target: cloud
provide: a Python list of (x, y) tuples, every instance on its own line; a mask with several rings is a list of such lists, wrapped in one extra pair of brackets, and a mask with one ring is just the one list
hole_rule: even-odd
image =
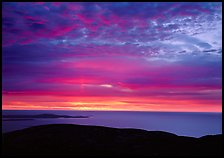
[(2, 27), (3, 88), (4, 94), (42, 95), (69, 96), (78, 96), (121, 97), (134, 97), (138, 98), (145, 97), (163, 98), (165, 100), (169, 98), (195, 102), (205, 103), (210, 99), (216, 102), (220, 101), (222, 73), (222, 59), (222, 7), (220, 2), (202, 3), (193, 3), (189, 2), (181, 3), (176, 2), (166, 3), (149, 2), (141, 3), (137, 2), (131, 3), (126, 2), (118, 3), (106, 2), (102, 3), (94, 2), (87, 3), (77, 2), (38, 2), (34, 3), (10, 2), (3, 2)]
[[(110, 31), (109, 38), (121, 42), (125, 42), (130, 41), (133, 46), (135, 43), (133, 39), (146, 42), (153, 42), (166, 40), (166, 38), (171, 38), (176, 37), (174, 33), (183, 34), (187, 33), (185, 41), (189, 35), (196, 34), (201, 34), (201, 31), (206, 32), (209, 30), (214, 30), (214, 27), (220, 27), (221, 16), (219, 7), (220, 3), (206, 3), (202, 4), (198, 3), (194, 4), (190, 3), (163, 3), (159, 4), (155, 3), (146, 3), (143, 5), (139, 3), (88, 3), (88, 5), (84, 3), (59, 3), (59, 5), (52, 3), (41, 3), (37, 5), (33, 5), (33, 3), (29, 3), (22, 5), (17, 5), (17, 3), (3, 3), (3, 34), (9, 34), (15, 27), (20, 33), (15, 34), (14, 36), (18, 36), (17, 40), (18, 42), (21, 35), (25, 35), (33, 39), (33, 42), (42, 38), (50, 40), (56, 36), (61, 37), (65, 36), (74, 40), (73, 33), (84, 28), (88, 29), (88, 40), (99, 40), (103, 41), (108, 39), (108, 34)], [(199, 44), (200, 46), (209, 48), (208, 47), (212, 42), (203, 41), (204, 44)], [(4, 26), (8, 26), (11, 25), (10, 29), (4, 29)], [(21, 8), (27, 11), (25, 12), (21, 12)], [(48, 6), (49, 10), (43, 9)], [(35, 29), (37, 33), (30, 33), (34, 31)], [(185, 14), (190, 14), (186, 16), (182, 16)], [(154, 18), (155, 16), (160, 18)]]

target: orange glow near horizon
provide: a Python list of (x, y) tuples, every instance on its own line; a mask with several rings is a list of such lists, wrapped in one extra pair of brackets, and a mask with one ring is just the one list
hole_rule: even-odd
[(2, 109), (5, 110), (72, 110), (95, 111), (159, 111), (182, 112), (222, 112), (221, 105), (220, 107), (221, 102), (213, 102), (211, 107), (209, 102), (205, 103), (204, 101), (196, 100), (198, 101), (190, 100), (179, 100), (162, 98), (152, 99), (144, 97), (134, 97), (130, 98), (126, 97), (73, 97), (63, 96), (65, 97), (59, 96), (16, 96), (11, 94), (9, 95), (3, 95), (3, 102)]

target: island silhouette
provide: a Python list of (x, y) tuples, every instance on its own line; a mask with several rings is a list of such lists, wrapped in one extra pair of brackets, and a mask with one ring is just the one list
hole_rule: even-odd
[(34, 118), (32, 119), (37, 118), (89, 118), (89, 116), (74, 116), (64, 115), (48, 114), (40, 114), (36, 115), (2, 115), (2, 118), (11, 118), (5, 121), (11, 120), (16, 121), (18, 121), (15, 119), (22, 120), (28, 120)]

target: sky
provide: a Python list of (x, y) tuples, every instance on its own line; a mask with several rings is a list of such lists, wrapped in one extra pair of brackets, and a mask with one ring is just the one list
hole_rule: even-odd
[(195, 112), (222, 112), (222, 2), (216, 2), (133, 2), (10, 2), (2, 2), (2, 109), (27, 110), (95, 110), (118, 111), (172, 111)]

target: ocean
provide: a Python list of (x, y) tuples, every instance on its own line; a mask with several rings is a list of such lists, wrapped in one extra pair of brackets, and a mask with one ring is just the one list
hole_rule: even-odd
[(64, 115), (75, 116), (90, 116), (87, 118), (60, 118), (46, 119), (42, 118), (38, 119), (21, 121), (2, 121), (2, 131), (3, 133), (21, 129), (29, 127), (38, 125), (51, 124), (70, 124), (91, 125), (104, 126), (108, 127), (123, 128), (131, 128), (142, 129), (150, 131), (164, 131), (176, 134), (180, 136), (200, 137), (206, 135), (222, 134), (222, 113), (210, 113), (188, 112), (137, 112), (115, 111), (65, 111), (39, 110), (3, 110), (2, 113), (4, 115), (15, 115), (22, 114), (20, 115), (50, 114)]

